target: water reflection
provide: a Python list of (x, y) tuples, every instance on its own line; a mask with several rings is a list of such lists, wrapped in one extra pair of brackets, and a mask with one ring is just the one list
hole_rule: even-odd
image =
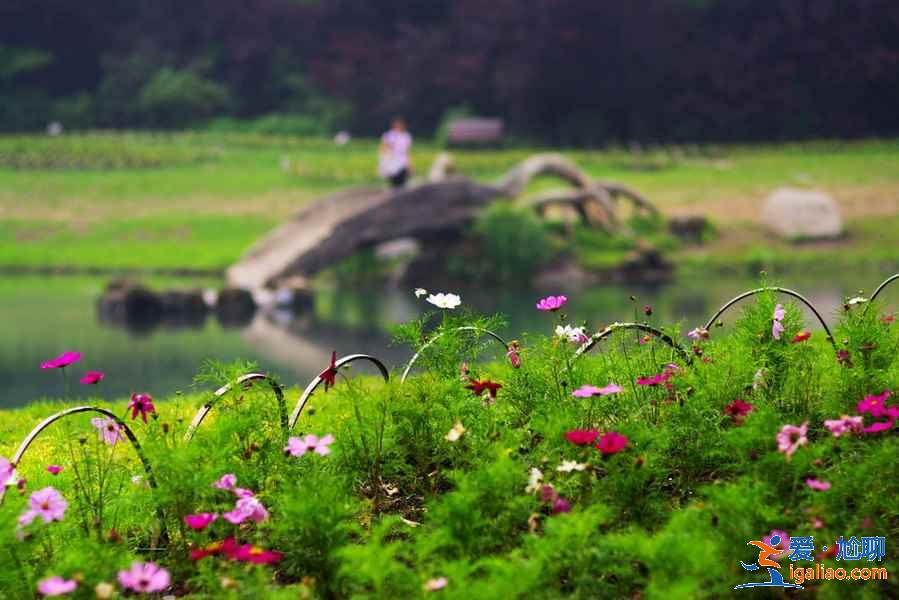
[[(358, 352), (373, 354), (390, 366), (403, 365), (412, 352), (391, 342), (390, 328), (433, 308), (406, 289), (324, 290), (316, 296), (313, 306), (306, 311), (261, 310), (238, 322), (209, 311), (139, 320), (121, 318), (96, 307), (105, 280), (83, 278), (0, 278), (0, 315), (5, 316), (5, 333), (0, 344), (0, 375), (6, 383), (0, 406), (22, 405), (41, 397), (61, 397), (63, 388), (59, 374), (41, 371), (39, 363), (66, 350), (79, 350), (85, 357), (69, 373), (73, 380), (89, 369), (105, 370), (107, 378), (99, 387), (73, 386), (73, 395), (117, 397), (140, 391), (162, 397), (187, 388), (205, 359), (229, 361), (239, 358), (257, 362), (261, 368), (279, 376), (286, 383), (303, 385), (326, 366), (333, 349), (340, 355)], [(659, 287), (605, 285), (572, 292), (566, 310), (572, 319), (595, 329), (617, 320), (643, 320), (643, 305), (651, 304), (655, 323), (683, 322), (683, 332), (704, 322), (728, 299), (756, 285), (751, 279), (712, 277), (705, 280), (683, 280)], [(480, 289), (459, 290), (464, 304), (481, 313), (501, 313), (508, 324), (497, 332), (508, 338), (520, 338), (525, 331), (550, 333), (554, 318), (533, 309), (540, 292), (528, 290)], [(790, 278), (791, 286), (807, 296), (830, 322), (847, 295), (854, 295), (861, 286), (872, 290), (879, 277), (862, 275), (837, 282), (831, 279)], [(740, 313), (739, 306), (725, 316), (725, 325), (733, 322)], [(806, 323), (813, 328), (816, 321), (809, 316)]]

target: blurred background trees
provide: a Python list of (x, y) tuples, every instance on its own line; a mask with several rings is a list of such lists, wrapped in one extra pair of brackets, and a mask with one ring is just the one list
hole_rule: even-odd
[(381, 131), (393, 114), (404, 114), (415, 133), (431, 135), (448, 114), (463, 112), (503, 117), (514, 136), (556, 144), (594, 145), (618, 141), (713, 141), (885, 135), (899, 133), (899, 4), (892, 0), (648, 0), (625, 2), (569, 0), (306, 0), (94, 0), (84, 4), (60, 0), (6, 0), (0, 4), (0, 131), (39, 130), (55, 119), (69, 128), (177, 128), (206, 126), (323, 135), (344, 128), (363, 135)]

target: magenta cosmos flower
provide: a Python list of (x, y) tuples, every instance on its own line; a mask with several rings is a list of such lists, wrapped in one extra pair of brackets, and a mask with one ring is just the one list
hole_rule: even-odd
[(197, 513), (199, 514), (188, 515), (184, 517), (184, 521), (192, 530), (202, 530), (209, 526), (213, 522), (220, 516), (216, 513)]
[(138, 393), (136, 394), (132, 394), (130, 403), (127, 408), (132, 411), (131, 418), (135, 420), (139, 413), (144, 423), (147, 423), (147, 415), (156, 413), (156, 410), (150, 395)]
[(91, 423), (98, 431), (100, 439), (106, 443), (113, 446), (120, 441), (124, 441), (124, 437), (122, 433), (122, 428), (115, 419), (108, 417), (96, 417), (91, 419)]
[(868, 395), (858, 403), (857, 408), (858, 412), (870, 414), (873, 417), (879, 417), (886, 416), (888, 410), (885, 406), (885, 402), (891, 395), (890, 390), (884, 390), (880, 395)]
[(254, 496), (247, 496), (238, 498), (234, 509), (222, 515), (223, 518), (233, 524), (239, 524), (247, 520), (251, 520), (258, 523), (264, 521), (269, 518), (269, 513), (262, 503)]
[(593, 443), (599, 435), (599, 432), (595, 430), (573, 430), (565, 433), (565, 439), (574, 444), (579, 445), (587, 445)]
[(623, 450), (628, 445), (628, 438), (620, 433), (612, 431), (606, 433), (600, 438), (595, 447), (605, 456), (617, 453)]
[(62, 520), (66, 511), (68, 504), (64, 497), (53, 487), (46, 487), (31, 494), (29, 501), (29, 509), (19, 517), (19, 524), (23, 526), (28, 525), (36, 518), (39, 517), (47, 524), (52, 522)]
[(97, 384), (105, 378), (105, 374), (100, 371), (87, 371), (86, 374), (78, 381), (82, 384), (87, 385)]
[(809, 478), (805, 480), (806, 485), (811, 489), (817, 491), (827, 491), (831, 486), (830, 482), (818, 480), (813, 478)]
[(37, 587), (37, 591), (44, 596), (49, 597), (60, 596), (65, 595), (73, 591), (77, 588), (77, 582), (73, 580), (66, 580), (58, 576), (53, 576), (39, 581)]
[(46, 469), (49, 473), (55, 476), (59, 474), (63, 469), (63, 467), (59, 465), (48, 465)]
[(53, 359), (41, 363), (41, 369), (47, 369), (64, 368), (80, 360), (82, 356), (80, 352), (67, 351)]
[(563, 295), (557, 296), (549, 296), (542, 299), (537, 302), (536, 307), (538, 310), (545, 311), (558, 311), (561, 307), (565, 305), (567, 301), (567, 297)]
[(519, 352), (520, 348), (518, 342), (513, 341), (508, 344), (506, 356), (509, 360), (512, 367), (518, 369), (521, 365), (521, 360)]
[(134, 562), (128, 570), (119, 571), (118, 576), (119, 583), (125, 588), (140, 593), (151, 593), (160, 592), (168, 588), (171, 582), (170, 573), (166, 570), (151, 562), (144, 563), (138, 562)]
[(798, 427), (788, 424), (784, 425), (776, 437), (778, 447), (778, 451), (784, 453), (789, 459), (800, 446), (807, 445), (808, 441), (807, 436), (808, 420)]
[(667, 369), (659, 374), (648, 377), (639, 378), (635, 381), (638, 385), (651, 386), (657, 386), (666, 382), (672, 377), (673, 373), (671, 370)]

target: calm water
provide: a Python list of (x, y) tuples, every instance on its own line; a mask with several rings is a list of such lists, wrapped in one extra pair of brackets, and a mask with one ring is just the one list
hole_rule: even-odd
[[(136, 331), (103, 322), (97, 316), (95, 302), (107, 280), (76, 277), (43, 278), (31, 277), (0, 277), (0, 375), (5, 383), (0, 407), (23, 405), (42, 397), (63, 397), (64, 389), (60, 371), (42, 371), (38, 364), (68, 349), (83, 352), (83, 360), (69, 369), (71, 395), (98, 395), (116, 398), (139, 390), (161, 397), (179, 390), (189, 391), (193, 378), (206, 358), (229, 361), (239, 358), (254, 361), (263, 369), (278, 374), (284, 383), (303, 385), (326, 366), (332, 349), (340, 355), (356, 352), (371, 353), (392, 366), (403, 364), (411, 354), (408, 349), (391, 345), (389, 327), (414, 317), (429, 306), (406, 289), (326, 290), (317, 297), (314, 309), (300, 315), (286, 312), (258, 313), (249, 326), (234, 328), (223, 327), (213, 315), (189, 327), (164, 324), (148, 330)], [(592, 329), (617, 320), (632, 320), (635, 306), (653, 305), (655, 318), (666, 322), (683, 320), (690, 328), (705, 321), (725, 300), (755, 285), (754, 280), (714, 276), (706, 280), (682, 280), (662, 287), (602, 286), (569, 293), (568, 314), (575, 320), (587, 320)], [(499, 333), (509, 338), (519, 337), (523, 331), (550, 331), (552, 319), (533, 309), (539, 291), (459, 290), (465, 303), (484, 313), (504, 313), (510, 324)], [(845, 295), (854, 295), (862, 287), (870, 292), (885, 275), (875, 274), (840, 280), (789, 277), (789, 286), (807, 295), (827, 317), (837, 310)], [(79, 385), (76, 379), (88, 369), (104, 370), (108, 378), (97, 387)], [(192, 287), (198, 282), (167, 282), (163, 285)], [(896, 290), (886, 293), (896, 306)], [(631, 294), (637, 296), (636, 304), (628, 300)]]

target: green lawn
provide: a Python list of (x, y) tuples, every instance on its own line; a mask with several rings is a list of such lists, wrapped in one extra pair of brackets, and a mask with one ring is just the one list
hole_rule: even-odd
[[(249, 244), (311, 199), (347, 186), (375, 183), (375, 140), (356, 140), (341, 148), (327, 140), (212, 133), (91, 133), (49, 138), (45, 136), (0, 136), (0, 268), (77, 267), (220, 270), (232, 263)], [(898, 141), (822, 142), (781, 145), (659, 148), (635, 153), (619, 149), (562, 151), (595, 177), (622, 182), (644, 193), (667, 214), (706, 214), (722, 232), (714, 253), (731, 260), (756, 252), (777, 253), (754, 224), (764, 197), (776, 187), (793, 184), (832, 192), (850, 217), (849, 239), (840, 251), (869, 256), (867, 245), (855, 243), (871, 236), (894, 242), (895, 219), (883, 219), (899, 213), (899, 140)], [(539, 148), (453, 151), (460, 173), (490, 182)], [(418, 173), (425, 173), (439, 148), (420, 142), (412, 156)], [(532, 184), (534, 189), (556, 186), (555, 182), (541, 180)], [(794, 252), (786, 245), (779, 256), (790, 259)], [(690, 252), (690, 261), (715, 260)], [(813, 248), (816, 257), (829, 249)]]

